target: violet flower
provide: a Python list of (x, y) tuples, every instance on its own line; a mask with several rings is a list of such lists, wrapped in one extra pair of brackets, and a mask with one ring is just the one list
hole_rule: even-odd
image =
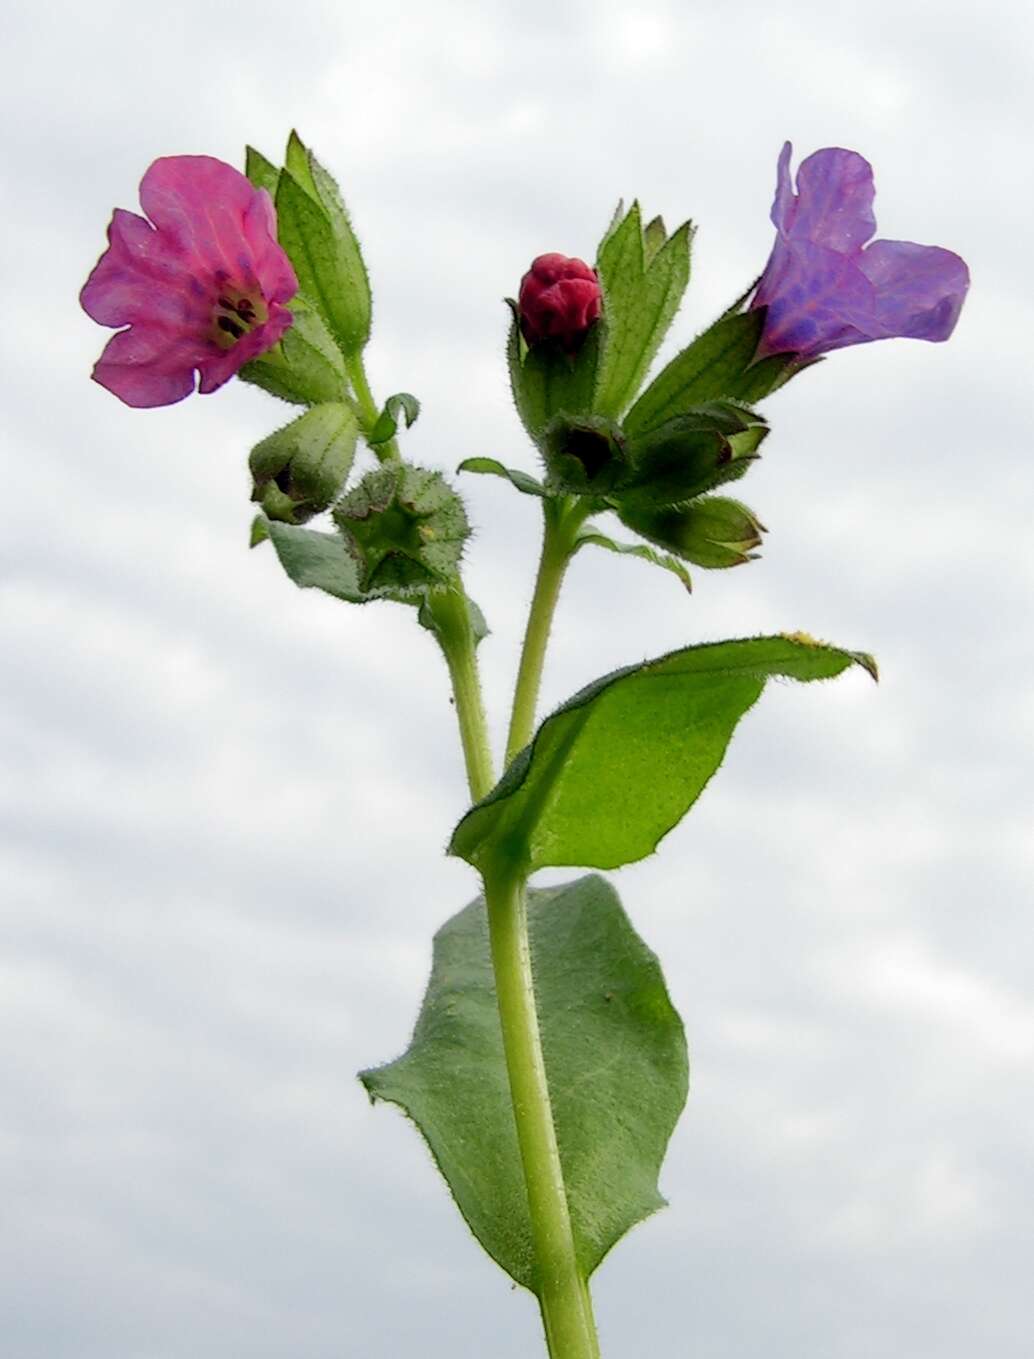
[(751, 305), (768, 307), (759, 353), (792, 352), (809, 359), (829, 350), (882, 338), (907, 337), (943, 342), (952, 333), (969, 285), (968, 267), (959, 256), (943, 248), (880, 239), (867, 244), (877, 228), (872, 209), (874, 187), (872, 166), (856, 152), (828, 147), (811, 154), (798, 168), (796, 195), (790, 180), (791, 143), (786, 142), (779, 157), (776, 193), (771, 215), (778, 236)]
[(289, 259), (276, 240), (276, 216), (270, 196), (229, 165), (208, 156), (176, 156), (155, 160), (140, 182), (140, 202), (149, 219), (116, 208), (108, 232), (109, 244), (79, 295), (83, 308), (95, 321), (108, 326), (128, 326), (110, 339), (93, 371), (94, 379), (132, 407), (153, 407), (178, 402), (194, 390), (197, 369), (202, 393), (214, 392), (250, 360), (274, 346), (293, 321), (284, 304), (299, 290)]

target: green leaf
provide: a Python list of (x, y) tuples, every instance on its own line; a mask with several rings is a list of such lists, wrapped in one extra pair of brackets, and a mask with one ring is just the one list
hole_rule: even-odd
[(617, 418), (634, 397), (678, 309), (689, 280), (692, 228), (687, 222), (665, 241), (663, 223), (656, 217), (644, 232), (638, 203), (634, 203), (619, 227), (608, 232), (598, 252), (597, 267), (602, 289), (606, 331), (594, 404), (594, 412)]
[(659, 553), (653, 548), (644, 544), (628, 544), (617, 542), (601, 532), (582, 530), (575, 544), (575, 552), (587, 545), (595, 545), (615, 553), (632, 556), (647, 561), (676, 575), (688, 593), (692, 591), (691, 577), (685, 567), (673, 556)]
[(300, 186), (306, 190), (315, 201), (319, 202), (319, 197), (313, 177), (308, 152), (296, 130), (291, 130), (286, 148), (284, 167), (294, 178)]
[(554, 417), (560, 414), (575, 416), (589, 413), (592, 409), (601, 342), (606, 326), (604, 320), (595, 323), (575, 354), (566, 353), (557, 343), (544, 342), (529, 348), (525, 343), (515, 319), (511, 324), (507, 352), (512, 391), (519, 415), (529, 435), (535, 443), (540, 443), (544, 429)]
[(495, 459), (484, 456), (468, 458), (457, 467), (457, 472), (467, 472), (493, 475), (506, 479), (518, 490), (525, 494), (545, 498), (547, 493), (541, 482), (522, 470), (506, 468), (502, 463)]
[(286, 167), (279, 177), (276, 199), (279, 240), (294, 265), (302, 294), (322, 315), (345, 355), (357, 353), (369, 338), (370, 316), (369, 283), (356, 239), (333, 180), (308, 152), (306, 188)]
[(349, 387), (342, 354), (320, 314), (299, 296), (289, 305), (295, 319), (278, 346), (245, 365), (239, 372), (240, 377), (289, 402), (310, 405), (339, 400)]
[(316, 588), (338, 599), (360, 604), (382, 599), (419, 606), (424, 597), (423, 589), (383, 588), (367, 591), (361, 589), (358, 567), (339, 534), (322, 532), (275, 521), (266, 521), (266, 533), (272, 542), (282, 567), (293, 582), (301, 588)]
[(804, 681), (828, 678), (857, 663), (875, 677), (875, 664), (868, 655), (839, 649), (798, 633), (694, 646), (611, 674), (588, 686), (544, 721), (529, 746), (510, 765), (495, 789), (463, 817), (452, 837), (450, 852), (481, 868), (500, 864), (523, 873), (549, 866), (577, 865), (612, 868), (646, 857), (687, 812), (719, 766), (739, 718), (758, 700), (767, 678), (777, 675)]
[(245, 175), (256, 188), (265, 188), (275, 200), (279, 171), (277, 167), (258, 151), (249, 145), (246, 149)]
[(628, 435), (642, 434), (704, 403), (729, 399), (750, 403), (762, 399), (790, 376), (799, 362), (794, 355), (775, 355), (753, 363), (764, 322), (764, 308), (723, 316), (671, 361), (641, 396), (629, 413), (624, 423)]
[(371, 447), (388, 441), (394, 437), (397, 431), (399, 414), (403, 416), (406, 428), (411, 427), (419, 415), (420, 403), (416, 397), (405, 391), (388, 397), (381, 412), (367, 438), (367, 442)]
[[(622, 1234), (664, 1204), (656, 1183), (666, 1147), (687, 1095), (688, 1065), (683, 1026), (668, 997), (658, 960), (635, 932), (611, 886), (591, 875), (560, 887), (528, 893), (529, 936), (546, 1071), (580, 1269), (587, 1278)], [(445, 924), (435, 937), (432, 974), (409, 1050), (395, 1062), (359, 1075), (371, 1098), (394, 1102), (416, 1123), (470, 1228), (487, 1251), (517, 1283), (537, 1292), (537, 1272), (497, 1011), (484, 902), (479, 898)]]

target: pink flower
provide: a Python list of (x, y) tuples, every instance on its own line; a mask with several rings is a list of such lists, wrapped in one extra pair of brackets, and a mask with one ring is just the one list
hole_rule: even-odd
[(537, 257), (522, 279), (519, 292), (519, 310), (521, 330), (530, 347), (546, 339), (557, 339), (568, 352), (575, 350), (600, 314), (601, 290), (595, 270), (581, 260), (552, 253)]
[(110, 339), (93, 371), (93, 378), (132, 408), (174, 404), (194, 391), (196, 369), (202, 393), (214, 392), (250, 360), (274, 346), (293, 321), (284, 304), (297, 293), (298, 284), (289, 259), (276, 240), (276, 216), (270, 196), (229, 165), (208, 156), (176, 156), (155, 160), (140, 182), (140, 202), (149, 219), (116, 208), (108, 232), (109, 245), (81, 291), (81, 306), (97, 323), (125, 328)]

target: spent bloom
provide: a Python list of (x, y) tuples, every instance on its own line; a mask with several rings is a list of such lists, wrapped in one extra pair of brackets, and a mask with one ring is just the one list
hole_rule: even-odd
[(778, 234), (752, 305), (768, 307), (761, 344), (761, 353), (793, 352), (809, 358), (834, 349), (881, 338), (908, 337), (942, 342), (952, 333), (969, 285), (969, 270), (961, 257), (945, 249), (902, 241), (870, 240), (877, 229), (872, 207), (875, 192), (872, 166), (855, 151), (825, 147), (805, 159), (798, 169), (796, 194), (790, 178), (791, 144), (786, 142), (779, 157), (776, 193), (771, 215)]
[(549, 253), (536, 258), (521, 281), (518, 303), (521, 330), (527, 343), (532, 346), (547, 339), (556, 339), (568, 352), (576, 349), (601, 313), (601, 289), (595, 270), (580, 259)]
[(178, 156), (156, 159), (140, 182), (140, 201), (147, 218), (116, 208), (108, 232), (109, 244), (79, 295), (84, 310), (101, 325), (127, 327), (110, 339), (93, 371), (93, 378), (133, 408), (174, 404), (194, 391), (196, 369), (202, 393), (214, 392), (250, 360), (274, 346), (293, 320), (285, 304), (299, 290), (294, 271), (276, 236), (276, 215), (269, 195), (228, 164), (207, 156)]

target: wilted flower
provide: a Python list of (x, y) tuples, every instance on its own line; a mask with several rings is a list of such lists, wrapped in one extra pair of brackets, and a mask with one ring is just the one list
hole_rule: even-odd
[(798, 167), (796, 195), (790, 177), (791, 144), (786, 142), (779, 157), (776, 194), (771, 215), (778, 235), (752, 305), (768, 307), (760, 353), (793, 352), (807, 358), (841, 347), (881, 338), (908, 337), (938, 341), (947, 340), (955, 325), (970, 282), (968, 268), (959, 256), (945, 249), (902, 241), (876, 240), (865, 246), (877, 228), (872, 210), (874, 187), (872, 166), (855, 151), (827, 147), (812, 154)]
[(568, 351), (575, 350), (601, 312), (601, 289), (595, 270), (581, 260), (551, 253), (537, 257), (521, 281), (518, 302), (521, 330), (529, 347), (547, 339), (555, 339)]
[(247, 362), (274, 346), (291, 323), (291, 313), (284, 305), (299, 289), (291, 263), (276, 239), (276, 215), (269, 195), (228, 164), (207, 156), (176, 156), (155, 160), (140, 184), (140, 202), (149, 219), (116, 208), (108, 232), (109, 244), (79, 296), (84, 309), (95, 321), (108, 326), (128, 326), (109, 341), (93, 371), (94, 379), (132, 407), (151, 407), (175, 403), (194, 391), (196, 369), (202, 394), (217, 390)]

